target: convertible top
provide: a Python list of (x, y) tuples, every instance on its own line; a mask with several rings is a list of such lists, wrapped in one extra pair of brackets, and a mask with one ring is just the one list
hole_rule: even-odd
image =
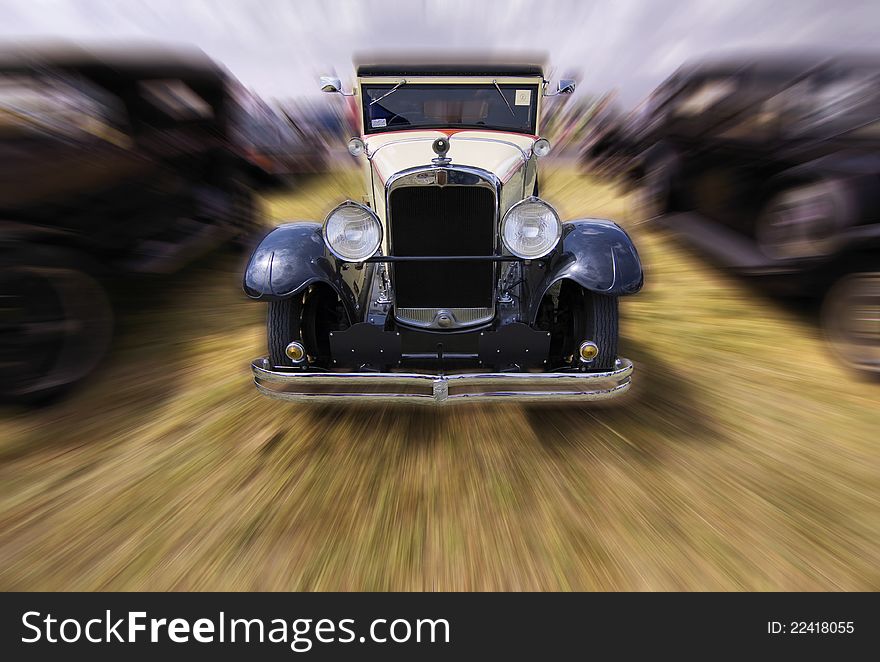
[(363, 77), (380, 76), (488, 76), (543, 77), (543, 65), (537, 64), (511, 63), (507, 62), (494, 64), (490, 62), (474, 63), (422, 63), (384, 62), (357, 65), (357, 75)]

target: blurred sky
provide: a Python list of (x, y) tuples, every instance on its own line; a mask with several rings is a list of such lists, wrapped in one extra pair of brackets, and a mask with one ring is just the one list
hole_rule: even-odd
[(227, 67), (250, 87), (268, 98), (317, 93), (317, 76), (334, 70), (345, 79), (351, 74), (351, 54), (372, 49), (409, 51), (425, 49), (453, 52), (464, 49), (545, 51), (557, 75), (578, 72), (582, 90), (599, 93), (617, 87), (622, 105), (632, 106), (686, 59), (721, 50), (798, 48), (855, 49), (880, 45), (880, 0), (534, 0), (147, 0), (0, 0), (0, 35), (2, 39), (42, 36), (69, 37), (82, 41), (120, 39), (158, 40), (196, 44)]

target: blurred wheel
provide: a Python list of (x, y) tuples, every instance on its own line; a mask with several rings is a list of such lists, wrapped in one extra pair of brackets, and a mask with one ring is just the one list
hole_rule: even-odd
[(759, 247), (766, 256), (776, 260), (807, 259), (832, 255), (839, 247), (840, 231), (851, 223), (855, 215), (854, 203), (846, 187), (839, 181), (821, 181), (793, 187), (781, 192), (771, 199), (759, 216), (754, 234)]
[(880, 373), (880, 272), (865, 272), (852, 274), (844, 277), (834, 285), (826, 296), (822, 312), (823, 328), (836, 354), (848, 365), (857, 369)]
[(83, 268), (76, 257), (54, 255), (49, 251), (43, 251), (30, 262), (25, 256), (17, 260), (17, 264), (6, 264), (0, 271), (0, 399), (9, 402), (37, 403), (61, 395), (88, 375), (103, 358), (111, 342), (113, 323), (112, 309), (103, 286)]

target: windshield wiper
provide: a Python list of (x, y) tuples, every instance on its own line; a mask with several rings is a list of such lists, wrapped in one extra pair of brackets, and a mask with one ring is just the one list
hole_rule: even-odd
[(377, 103), (393, 93), (399, 88), (408, 82), (404, 79), (398, 83), (390, 90), (386, 93), (380, 97), (369, 102), (369, 107)]
[(512, 117), (516, 118), (516, 114), (513, 110), (508, 101), (506, 97), (497, 83), (497, 80), (493, 80), (492, 82), (498, 92), (501, 96), (505, 103)]

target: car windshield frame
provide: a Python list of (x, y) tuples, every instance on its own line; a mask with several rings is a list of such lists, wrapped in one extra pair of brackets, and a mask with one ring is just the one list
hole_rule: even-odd
[[(419, 81), (395, 82), (380, 82), (364, 81), (361, 85), (361, 111), (365, 135), (409, 130), (460, 129), (499, 131), (535, 135), (537, 127), (538, 100), (540, 93), (540, 84), (536, 82), (485, 81), (475, 82), (448, 82), (439, 83)], [(486, 104), (486, 114), (476, 121), (451, 121), (425, 115), (425, 101), (445, 101), (453, 103), (463, 103), (467, 101), (480, 101)], [(472, 100), (462, 93), (469, 90), (477, 92)], [(417, 109), (407, 110), (410, 106), (416, 106), (422, 104), (420, 116)], [(466, 119), (462, 108), (460, 119)], [(443, 91), (449, 92), (444, 100)], [(450, 108), (445, 110), (449, 118)], [(394, 123), (398, 117), (402, 122)]]

